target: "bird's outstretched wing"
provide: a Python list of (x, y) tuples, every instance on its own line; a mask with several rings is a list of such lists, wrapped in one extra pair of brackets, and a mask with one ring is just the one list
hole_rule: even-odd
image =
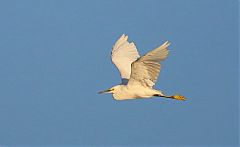
[(125, 84), (127, 84), (129, 77), (130, 79), (131, 70), (131, 66), (132, 62), (136, 61), (140, 56), (139, 55), (136, 47), (133, 42), (129, 43), (128, 40), (128, 35), (127, 37), (124, 33), (116, 42), (113, 47), (112, 50), (111, 54), (111, 58), (113, 63), (118, 69), (120, 73), (122, 79), (122, 83)]
[(167, 41), (159, 47), (149, 52), (131, 64), (131, 75), (129, 80), (128, 85), (140, 84), (147, 87), (152, 87), (154, 86), (159, 74), (161, 65), (160, 66), (160, 62), (166, 58), (168, 54), (168, 50), (167, 47), (171, 44)]

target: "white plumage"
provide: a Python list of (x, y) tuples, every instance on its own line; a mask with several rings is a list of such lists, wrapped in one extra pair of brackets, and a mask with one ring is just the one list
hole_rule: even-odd
[(131, 70), (131, 64), (140, 57), (137, 50), (136, 45), (135, 47), (134, 43), (129, 43), (128, 40), (128, 36), (122, 35), (116, 42), (112, 49), (111, 56), (112, 61), (118, 69), (120, 73), (121, 77), (123, 80), (123, 81), (130, 78)]
[(154, 86), (160, 72), (161, 66), (161, 62), (168, 56), (168, 51), (167, 47), (171, 44), (167, 41), (159, 47), (149, 52), (140, 58), (136, 47), (133, 42), (129, 43), (128, 40), (128, 36), (123, 34), (116, 42), (112, 48), (111, 57), (112, 61), (115, 65), (119, 71), (120, 75), (122, 79), (122, 84), (113, 87), (104, 91), (98, 93), (112, 93), (114, 99), (118, 100), (122, 100), (140, 98), (147, 98), (155, 96), (175, 99), (180, 100), (186, 100), (182, 95), (165, 96), (160, 90), (153, 89), (153, 85)]

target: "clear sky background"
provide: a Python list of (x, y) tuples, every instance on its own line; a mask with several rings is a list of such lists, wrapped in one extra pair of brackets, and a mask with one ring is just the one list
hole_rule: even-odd
[[(133, 145), (140, 146), (154, 145), (158, 146), (211, 145), (233, 146), (238, 144), (238, 28), (238, 0), (204, 0), (200, 1), (186, 0), (182, 1), (176, 0), (134, 0), (130, 1), (124, 0), (41, 0), (37, 1), (27, 0), (2, 0), (0, 4), (0, 145), (112, 145)], [(156, 87), (169, 95), (174, 94), (181, 94), (187, 97), (187, 101), (178, 101), (160, 98), (138, 100), (120, 101), (114, 101), (110, 95), (98, 95), (98, 91), (108, 88), (120, 82), (119, 73), (110, 62), (110, 53), (112, 45), (123, 33), (129, 35), (129, 40), (134, 41), (141, 55), (169, 40), (171, 44), (169, 57), (163, 63), (163, 67)]]

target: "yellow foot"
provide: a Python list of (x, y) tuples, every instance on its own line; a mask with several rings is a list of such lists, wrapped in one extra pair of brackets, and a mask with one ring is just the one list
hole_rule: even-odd
[(177, 100), (186, 100), (186, 98), (184, 96), (180, 95), (174, 95), (170, 97)]

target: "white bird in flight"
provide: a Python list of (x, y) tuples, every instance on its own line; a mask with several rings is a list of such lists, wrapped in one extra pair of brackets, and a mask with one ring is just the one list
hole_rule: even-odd
[(100, 93), (112, 93), (113, 98), (116, 100), (123, 100), (140, 98), (161, 97), (174, 99), (179, 100), (185, 100), (185, 96), (177, 95), (168, 96), (164, 95), (162, 91), (154, 89), (153, 88), (158, 77), (160, 70), (161, 66), (160, 62), (166, 58), (168, 54), (168, 50), (167, 47), (171, 44), (167, 41), (159, 47), (149, 52), (140, 58), (136, 47), (133, 42), (129, 43), (128, 38), (124, 33), (115, 43), (112, 49), (111, 55), (111, 59), (113, 63), (118, 69), (120, 73), (122, 80), (122, 84), (114, 86), (106, 90), (99, 92)]

